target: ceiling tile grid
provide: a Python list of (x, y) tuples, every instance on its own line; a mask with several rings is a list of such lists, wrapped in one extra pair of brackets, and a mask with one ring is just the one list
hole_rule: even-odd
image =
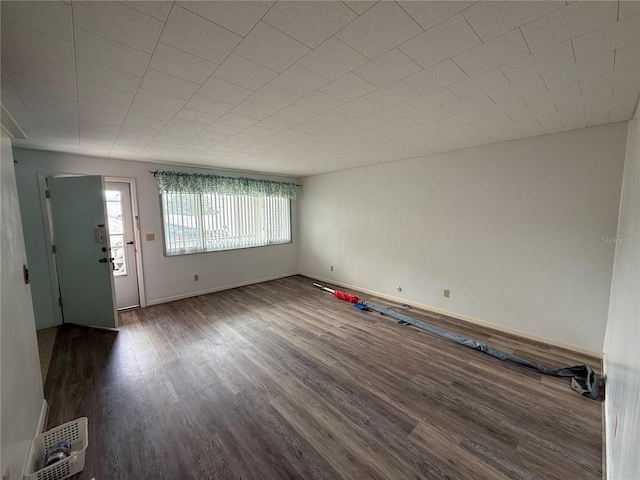
[(15, 142), (24, 147), (116, 158), (250, 170), (298, 176), (320, 173), (631, 119), (640, 91), (640, 8), (635, 1), (416, 1), (343, 1), (221, 2), (197, 1), (80, 1), (62, 2), (2, 1), (2, 102), (29, 137)]

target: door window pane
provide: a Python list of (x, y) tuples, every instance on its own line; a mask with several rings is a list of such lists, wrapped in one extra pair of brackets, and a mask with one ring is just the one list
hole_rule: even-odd
[(113, 190), (106, 190), (106, 197), (107, 213), (110, 238), (111, 256), (114, 258), (113, 263), (114, 267), (113, 276), (120, 276), (127, 275), (127, 271), (124, 233), (123, 226), (124, 219), (123, 214), (121, 192)]

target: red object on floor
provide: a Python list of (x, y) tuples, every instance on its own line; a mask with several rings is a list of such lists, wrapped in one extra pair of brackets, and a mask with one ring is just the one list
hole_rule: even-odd
[(335, 290), (333, 293), (334, 296), (342, 300), (346, 301), (350, 303), (359, 303), (360, 299), (354, 295), (343, 292), (339, 290)]

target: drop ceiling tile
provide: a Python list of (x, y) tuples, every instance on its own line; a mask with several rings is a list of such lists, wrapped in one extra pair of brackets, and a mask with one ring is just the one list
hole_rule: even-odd
[(480, 38), (485, 42), (560, 8), (565, 6), (565, 1), (546, 1), (538, 2), (534, 1), (522, 2), (500, 1), (478, 2), (466, 10), (463, 14)]
[(404, 79), (403, 82), (407, 84), (416, 90), (423, 94), (446, 86), (468, 77), (452, 60), (445, 60), (445, 61), (424, 70)]
[(165, 125), (168, 127), (174, 128), (191, 132), (195, 134), (203, 130), (206, 126), (199, 123), (189, 121), (174, 117)]
[(399, 48), (411, 58), (424, 68), (432, 66), (452, 57), (457, 54), (464, 52), (481, 43), (480, 39), (476, 35), (461, 14), (458, 14), (401, 45)]
[(617, 20), (617, 2), (588, 2), (575, 2), (537, 19), (521, 27), (522, 32), (532, 53), (545, 49), (614, 22)]
[(343, 4), (339, 2), (315, 1), (306, 1), (304, 2), (287, 2), (277, 3), (265, 16), (263, 20), (274, 27), (311, 48), (315, 48), (357, 17), (353, 11)]
[(452, 102), (456, 101), (460, 98), (445, 87), (438, 89), (430, 92), (407, 100), (407, 103), (423, 111), (431, 109)]
[(513, 99), (540, 92), (545, 91), (547, 88), (541, 76), (535, 76), (518, 82), (489, 91), (488, 95), (497, 103), (505, 102)]
[(304, 68), (294, 64), (285, 71), (272, 80), (270, 84), (275, 87), (293, 94), (300, 96), (305, 96), (330, 82), (328, 80)]
[(333, 110), (329, 111), (314, 117), (314, 121), (321, 123), (328, 126), (336, 126), (344, 123), (352, 119), (352, 117), (344, 113)]
[(321, 89), (323, 92), (338, 98), (343, 101), (347, 102), (372, 91), (377, 88), (372, 84), (352, 73), (349, 73), (339, 79), (325, 86)]
[(272, 116), (271, 116), (255, 124), (255, 126), (278, 132), (283, 130), (288, 129), (295, 125), (295, 123)]
[(383, 87), (410, 75), (422, 70), (423, 69), (398, 49), (393, 49), (364, 65), (352, 72), (379, 87)]
[(636, 66), (640, 63), (640, 42), (635, 44), (631, 45), (617, 49), (615, 56), (615, 70), (630, 68)]
[[(328, 133), (340, 136), (340, 137), (344, 137), (352, 135), (360, 131), (361, 129), (355, 126), (347, 124), (348, 125), (340, 125), (329, 128), (325, 131)], [(365, 116), (351, 120), (352, 121), (356, 121), (369, 116)], [(384, 121), (378, 117), (374, 117), (379, 121)]]
[(129, 107), (133, 101), (134, 95), (130, 93), (125, 92), (100, 85), (95, 84), (82, 81), (78, 81), (78, 96), (109, 103)]
[(353, 10), (356, 13), (360, 15), (377, 3), (377, 1), (356, 0), (352, 1), (343, 1), (343, 3)]
[(230, 1), (182, 1), (177, 4), (225, 28), (242, 36), (247, 35), (251, 30), (255, 26), (274, 3), (270, 1), (240, 1), (236, 2)]
[(636, 86), (640, 83), (640, 70), (637, 66), (635, 67), (618, 70), (602, 75), (595, 76), (585, 80), (580, 81), (581, 87), (583, 94), (590, 94), (603, 88), (610, 87), (628, 87), (629, 84)]
[(301, 97), (269, 85), (265, 85), (256, 92), (251, 95), (248, 99), (251, 101), (276, 109), (281, 109), (293, 103)]
[(408, 14), (394, 2), (379, 2), (340, 31), (335, 35), (341, 40), (369, 58), (373, 59), (391, 49), (421, 33), (422, 29)]
[(15, 1), (6, 1), (1, 3), (1, 14), (4, 29), (6, 23), (10, 23), (18, 25), (71, 42), (73, 41), (73, 31), (72, 10), (70, 5), (60, 2)]
[(252, 94), (255, 93), (253, 91), (225, 81), (219, 79), (211, 76), (198, 91), (198, 94), (231, 104), (236, 105), (240, 103)]
[(517, 29), (494, 39), (484, 44), (471, 49), (454, 57), (453, 60), (467, 75), (476, 75), (483, 72), (506, 64), (529, 55), (529, 50), (520, 31)]
[(575, 62), (573, 50), (570, 40), (568, 41), (525, 57), (502, 66), (501, 69), (507, 78), (512, 82), (518, 81), (530, 77), (551, 71), (558, 68), (571, 64)]
[(307, 120), (296, 125), (291, 129), (295, 130), (310, 134), (318, 133), (327, 129), (328, 127), (322, 124), (315, 122), (311, 120)]
[(197, 133), (190, 130), (185, 130), (173, 127), (167, 126), (160, 131), (160, 134), (165, 135), (170, 135), (181, 138), (188, 139), (192, 137)]
[[(79, 120), (80, 124), (85, 126), (90, 129), (92, 125), (101, 124), (106, 124), (120, 128), (119, 127), (123, 124), (124, 117), (115, 115), (111, 115), (87, 110), (79, 110)], [(93, 128), (98, 128), (94, 126)]]
[(335, 37), (331, 37), (302, 58), (297, 62), (299, 65), (308, 69), (315, 73), (331, 80), (335, 80), (347, 73), (369, 61), (369, 59)]
[(91, 115), (93, 112), (79, 112), (80, 133), (84, 130), (90, 130), (93, 132), (98, 131), (104, 133), (109, 133), (117, 135), (123, 123), (113, 123), (111, 124), (98, 121), (91, 118), (86, 118), (85, 115)]
[(76, 101), (77, 95), (77, 90), (75, 86), (66, 85), (55, 83), (40, 79), (13, 74), (9, 74), (15, 87), (20, 94), (29, 94), (55, 98), (72, 102)]
[(384, 107), (390, 106), (403, 101), (417, 97), (421, 94), (420, 93), (405, 83), (399, 81), (386, 86), (366, 95), (365, 97)]
[(262, 120), (266, 118), (272, 114), (276, 112), (276, 110), (269, 107), (265, 106), (246, 100), (230, 111), (233, 113), (247, 117), (257, 120)]
[(1, 42), (3, 52), (8, 50), (31, 56), (69, 67), (75, 67), (74, 50), (73, 43), (17, 25), (3, 22), (1, 32)]
[(342, 101), (319, 91), (315, 91), (299, 100), (293, 104), (299, 107), (313, 112), (319, 114), (323, 113), (336, 107), (344, 103)]
[(74, 28), (84, 30), (92, 33), (146, 52), (152, 54), (164, 25), (163, 22), (118, 2), (81, 1), (74, 3), (73, 14)]
[(231, 54), (218, 68), (212, 76), (254, 91), (279, 75), (276, 72), (237, 55)]
[(242, 37), (211, 22), (175, 4), (166, 23), (160, 40), (164, 43), (188, 52), (213, 62), (219, 64), (226, 58), (242, 39)]
[(193, 82), (200, 84), (204, 83), (219, 65), (192, 54), (163, 43), (158, 43), (149, 64), (149, 68), (159, 71)]
[(36, 78), (74, 87), (76, 85), (75, 74), (75, 69), (33, 57), (28, 56), (7, 50), (2, 51), (2, 64), (9, 73)]
[(381, 106), (371, 101), (361, 97), (349, 102), (342, 105), (336, 109), (339, 112), (350, 116), (355, 118), (371, 113), (375, 112), (381, 109)]
[(418, 113), (420, 113), (420, 110), (406, 103), (402, 102), (392, 106), (381, 109), (374, 114), (388, 120), (394, 120), (411, 115)]
[(200, 87), (200, 85), (174, 76), (151, 69), (147, 69), (142, 81), (140, 88), (164, 94), (185, 100), (189, 100)]
[(509, 84), (509, 82), (500, 69), (496, 68), (460, 81), (450, 85), (447, 88), (461, 98), (465, 98)]
[(281, 110), (274, 114), (275, 117), (283, 119), (291, 122), (298, 123), (305, 121), (315, 116), (315, 113), (293, 105), (289, 105)]
[(136, 131), (133, 125), (141, 127), (147, 128), (147, 134), (150, 134), (149, 131), (154, 131), (156, 133), (166, 124), (166, 120), (157, 120), (152, 118), (141, 116), (135, 115), (130, 112), (125, 119), (122, 129), (132, 127), (132, 131), (135, 133), (146, 133), (143, 131)]
[(552, 103), (554, 101), (581, 95), (581, 90), (578, 81), (570, 84), (565, 85), (529, 95), (524, 96), (522, 99), (529, 107), (532, 107), (547, 103)]
[(572, 41), (575, 52), (575, 57), (578, 62), (584, 59), (602, 54), (617, 49), (633, 45), (637, 45), (640, 41), (640, 15), (636, 15), (573, 39)]
[(380, 117), (374, 113), (370, 113), (348, 121), (346, 125), (340, 125), (336, 127), (332, 127), (335, 129), (330, 133), (335, 133), (339, 131), (341, 136), (350, 135), (357, 133), (364, 128), (372, 128), (386, 121), (384, 118)]
[(272, 130), (255, 125), (244, 130), (243, 133), (256, 137), (261, 138), (265, 138), (273, 135), (277, 133), (277, 131)]
[(220, 123), (231, 126), (244, 129), (249, 127), (255, 124), (257, 120), (231, 113), (227, 113), (221, 117), (218, 121)]
[(264, 22), (260, 22), (241, 42), (233, 52), (266, 67), (279, 72), (283, 71), (311, 50), (301, 43), (276, 29)]
[(77, 61), (77, 75), (78, 81), (83, 81), (108, 87), (125, 92), (135, 94), (141, 82), (141, 77), (100, 65), (79, 59)]
[(79, 110), (89, 111), (119, 117), (124, 121), (124, 118), (127, 114), (130, 105), (120, 105), (92, 99), (82, 97), (78, 97)]
[(175, 115), (175, 119), (185, 120), (191, 122), (198, 123), (206, 126), (210, 125), (218, 119), (220, 115), (214, 115), (187, 108), (183, 108)]
[(613, 51), (594, 57), (563, 67), (557, 69), (542, 75), (546, 84), (550, 88), (574, 82), (579, 80), (583, 80), (591, 77), (613, 71), (614, 67), (614, 52)]
[(173, 2), (171, 1), (146, 0), (142, 1), (122, 1), (121, 3), (144, 13), (164, 22), (168, 18)]
[(150, 127), (129, 122), (131, 116), (127, 116), (122, 126), (118, 135), (123, 138), (128, 138), (128, 135), (144, 135), (153, 137), (161, 130), (162, 126), (159, 128)]
[(184, 106), (189, 109), (194, 110), (214, 116), (221, 116), (230, 111), (233, 107), (233, 105), (214, 99), (199, 95), (195, 95)]
[(204, 130), (205, 132), (222, 134), (225, 135), (234, 135), (242, 131), (243, 129), (249, 127), (239, 127), (218, 122), (214, 122), (208, 127)]
[(146, 69), (151, 56), (149, 54), (133, 48), (92, 34), (83, 30), (76, 30), (75, 35), (76, 57), (81, 59), (142, 77)]
[[(426, 125), (426, 128), (431, 128), (431, 123), (450, 116), (453, 114), (441, 106), (439, 106), (432, 109), (426, 110), (419, 113), (414, 114), (408, 117), (409, 119), (414, 121), (418, 123), (418, 128), (421, 128), (421, 125)], [(438, 121), (438, 125), (445, 127), (447, 126)]]
[(494, 104), (494, 101), (485, 93), (480, 93), (480, 94), (460, 100), (444, 105), (444, 108), (456, 115), (477, 110)]
[(622, 20), (630, 16), (640, 14), (640, 3), (635, 0), (623, 0), (619, 2), (619, 20)]
[(137, 93), (135, 98), (135, 102), (141, 104), (159, 108), (176, 113), (184, 106), (185, 106), (186, 100), (168, 95), (149, 90), (142, 88), (140, 88)]
[[(35, 111), (39, 109), (52, 110), (77, 114), (78, 108), (77, 98), (70, 101), (57, 98), (47, 97), (36, 94), (23, 94), (21, 97), (23, 104), (29, 111)], [(5, 102), (5, 98), (3, 95), (3, 103)]]
[(474, 1), (400, 1), (399, 4), (425, 31), (436, 25), (446, 20), (469, 7), (475, 3)]
[(130, 114), (142, 117), (148, 117), (157, 120), (162, 120), (166, 122), (170, 120), (175, 114), (175, 112), (152, 106), (138, 103), (134, 102), (129, 110), (129, 114)]

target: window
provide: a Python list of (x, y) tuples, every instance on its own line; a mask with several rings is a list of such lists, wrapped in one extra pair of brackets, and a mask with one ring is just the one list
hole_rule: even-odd
[(113, 258), (114, 276), (122, 276), (127, 275), (127, 267), (126, 263), (123, 224), (123, 214), (121, 192), (116, 190), (105, 190), (106, 197), (107, 215), (108, 219), (111, 254)]
[(175, 255), (233, 249), (287, 243), (291, 242), (290, 209), (290, 198), (267, 196), (233, 195), (201, 193), (179, 193), (166, 191), (161, 193), (164, 229), (165, 249), (166, 255)]

